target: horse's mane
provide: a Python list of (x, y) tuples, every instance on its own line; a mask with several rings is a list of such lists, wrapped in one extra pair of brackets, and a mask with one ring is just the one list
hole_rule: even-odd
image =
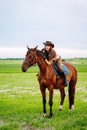
[(46, 58), (45, 54), (42, 52), (44, 51), (38, 50), (37, 49), (36, 54), (39, 55), (45, 60)]

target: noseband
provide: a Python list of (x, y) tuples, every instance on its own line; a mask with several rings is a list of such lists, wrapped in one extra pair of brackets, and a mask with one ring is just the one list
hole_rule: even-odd
[[(25, 61), (23, 61), (25, 62), (23, 63), (28, 65), (28, 67), (33, 65), (32, 62), (35, 61), (36, 63), (36, 56), (34, 56), (31, 58), (31, 62)], [(28, 59), (28, 58), (27, 57), (27, 59)]]
[(28, 67), (32, 65), (31, 62), (23, 61), (25, 62), (23, 63), (28, 65)]

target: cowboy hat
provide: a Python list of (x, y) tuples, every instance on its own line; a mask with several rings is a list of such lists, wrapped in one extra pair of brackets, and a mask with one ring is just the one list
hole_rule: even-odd
[(46, 43), (42, 43), (46, 46), (52, 46), (50, 47), (54, 48), (54, 44), (52, 42), (48, 41), (44, 42)]

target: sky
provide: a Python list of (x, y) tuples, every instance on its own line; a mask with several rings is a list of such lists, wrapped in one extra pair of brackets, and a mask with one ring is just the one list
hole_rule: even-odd
[(87, 0), (36, 0), (0, 0), (0, 58), (5, 57), (3, 58), (14, 57), (25, 57), (25, 54), (27, 50), (26, 48), (27, 44), (30, 47), (35, 47), (37, 44), (39, 49), (43, 48), (44, 47), (42, 43), (46, 41), (51, 41), (55, 44), (55, 48), (54, 48), (57, 52), (59, 54), (63, 57), (87, 57)]

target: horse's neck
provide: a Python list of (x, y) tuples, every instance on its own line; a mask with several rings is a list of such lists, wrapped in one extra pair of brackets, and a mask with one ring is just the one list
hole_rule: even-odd
[(47, 65), (44, 59), (40, 56), (38, 56), (38, 58), (37, 63), (41, 73), (46, 73), (47, 69)]

